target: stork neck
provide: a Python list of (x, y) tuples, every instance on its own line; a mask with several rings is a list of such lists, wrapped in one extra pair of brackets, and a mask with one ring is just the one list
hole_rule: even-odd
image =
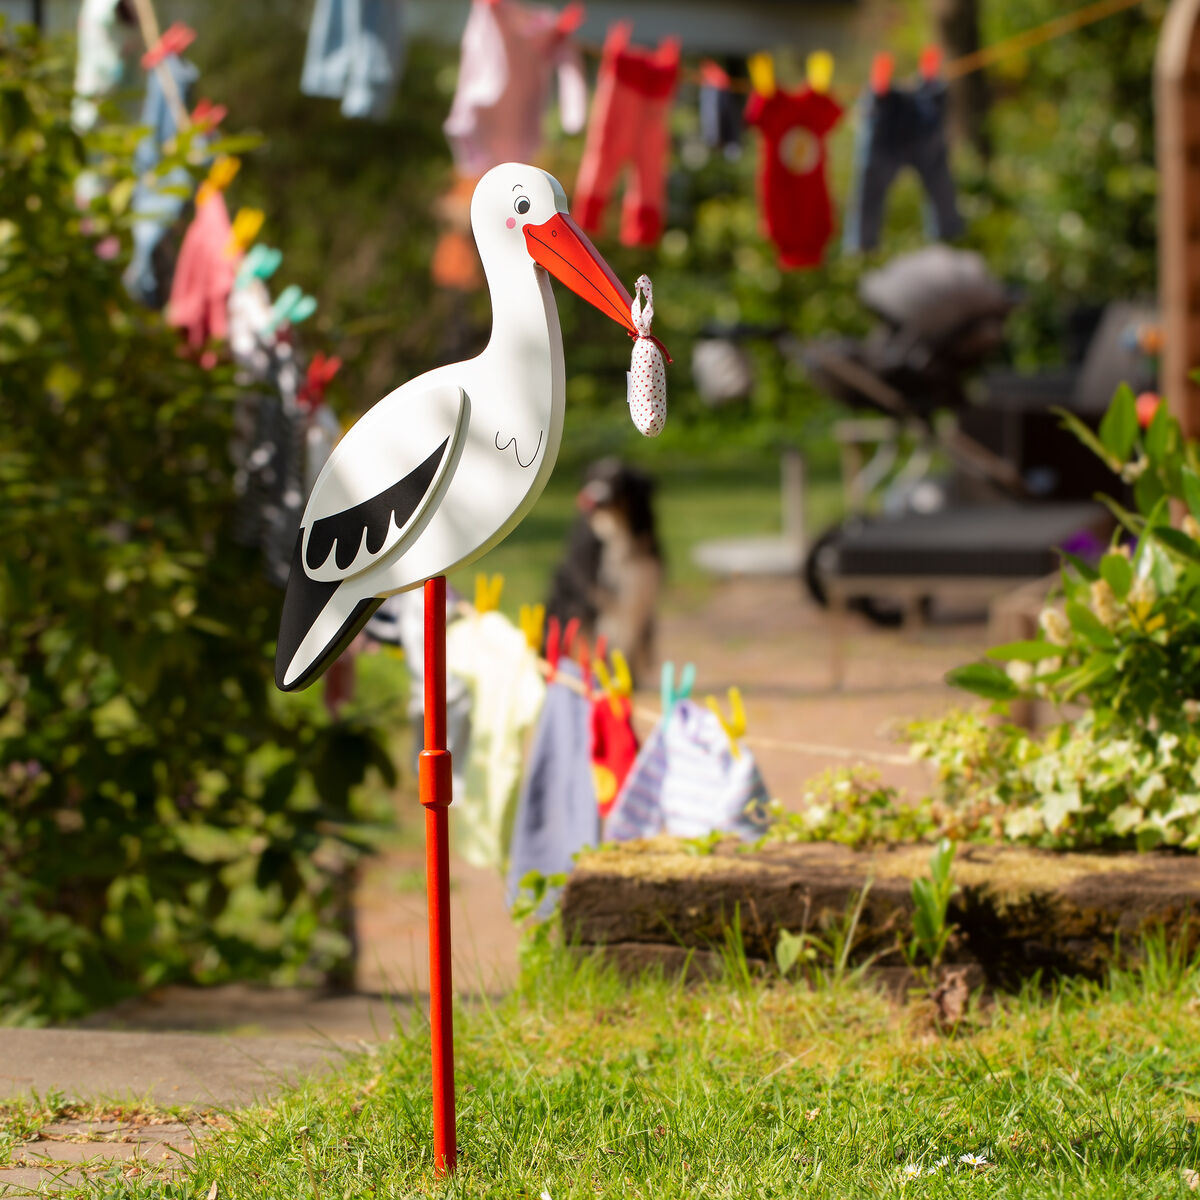
[(503, 269), (487, 273), (492, 312), (492, 333), (484, 355), (497, 358), (502, 352), (507, 360), (515, 351), (539, 361), (535, 369), (544, 369), (545, 358), (550, 355), (552, 339), (560, 337), (557, 309), (548, 275), (522, 255), (522, 262), (511, 264), (505, 263)]

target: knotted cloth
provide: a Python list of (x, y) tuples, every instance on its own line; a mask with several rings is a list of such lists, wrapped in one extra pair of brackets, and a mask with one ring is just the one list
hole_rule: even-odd
[[(656, 437), (664, 430), (667, 414), (667, 395), (664, 360), (659, 341), (650, 333), (653, 316), (653, 297), (651, 280), (644, 274), (637, 279), (631, 309), (632, 323), (637, 332), (632, 354), (631, 371), (627, 374), (628, 400), (631, 417), (637, 429), (645, 436)], [(644, 306), (641, 298), (644, 294)]]

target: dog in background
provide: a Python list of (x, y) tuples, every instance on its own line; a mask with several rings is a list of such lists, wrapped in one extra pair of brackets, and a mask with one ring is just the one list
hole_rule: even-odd
[(605, 637), (610, 648), (619, 648), (627, 659), (635, 682), (648, 679), (655, 666), (655, 617), (665, 567), (653, 509), (654, 480), (647, 474), (613, 457), (591, 464), (577, 498), (579, 513), (569, 532), (564, 557), (555, 572), (546, 604), (547, 617), (556, 616), (562, 624), (579, 617), (582, 632), (590, 638)]

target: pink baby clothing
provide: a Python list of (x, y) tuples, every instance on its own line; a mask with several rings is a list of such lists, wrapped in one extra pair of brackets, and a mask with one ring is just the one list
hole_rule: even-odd
[(627, 246), (653, 245), (661, 234), (664, 220), (665, 180), (669, 146), (668, 118), (679, 71), (680, 47), (678, 39), (665, 39), (654, 53), (629, 47), (630, 25), (619, 21), (606, 36), (585, 149), (577, 181), (573, 213), (585, 232), (599, 232), (612, 187), (627, 164), (632, 172), (624, 196), (620, 232), (620, 241)]
[(226, 336), (228, 305), (239, 262), (239, 256), (231, 251), (231, 224), (223, 194), (214, 187), (206, 197), (198, 200), (194, 216), (182, 242), (171, 289), (167, 312), (168, 323), (186, 330), (188, 345), (198, 349), (211, 339), (222, 339)]
[(523, 4), (515, 0), (474, 0), (463, 35), (458, 85), (449, 116), (444, 125), (459, 172), (474, 177), (503, 162), (530, 162), (536, 157), (542, 140), (542, 124), (554, 73), (557, 77), (561, 123), (566, 133), (579, 133), (586, 119), (586, 84), (580, 53), (570, 36), (582, 15), (578, 6), (570, 6), (560, 14), (551, 8)]

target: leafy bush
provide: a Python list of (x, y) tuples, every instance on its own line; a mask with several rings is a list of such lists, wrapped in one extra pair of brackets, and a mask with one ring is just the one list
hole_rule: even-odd
[[(310, 704), (275, 694), (270, 659), (281, 597), (263, 579), (255, 556), (229, 541), (233, 502), (228, 447), (236, 388), (227, 369), (206, 371), (179, 353), (175, 334), (127, 300), (120, 283), (121, 264), (97, 256), (98, 238), (126, 234), (135, 130), (110, 125), (82, 142), (69, 125), (69, 64), (25, 35), (0, 31), (0, 414), (5, 433), (0, 459), (4, 518), (0, 600), (0, 1011), (40, 1020), (72, 1015), (130, 989), (179, 978), (202, 980), (330, 967), (347, 955), (347, 940), (327, 919), (341, 879), (359, 850), (354, 796), (369, 767), (391, 771), (373, 730), (348, 723), (331, 724)], [(72, 186), (85, 164), (100, 170), (111, 186), (85, 214), (76, 208)], [(186, 135), (162, 170), (189, 158)]]
[[(916, 727), (917, 751), (938, 764), (949, 804), (991, 804), (1002, 814), (1006, 833), (1055, 845), (1104, 844), (1133, 841), (1142, 848), (1162, 844), (1200, 848), (1200, 483), (1200, 447), (1183, 439), (1179, 426), (1161, 403), (1144, 431), (1139, 426), (1135, 400), (1127, 387), (1116, 395), (1096, 436), (1068, 415), (1063, 418), (1132, 488), (1135, 511), (1107, 499), (1118, 525), (1111, 546), (1096, 567), (1069, 556), (1063, 567), (1060, 603), (1043, 610), (1039, 638), (996, 647), (988, 657), (1008, 664), (977, 663), (950, 673), (950, 681), (1004, 705), (1013, 698), (1038, 696), (1083, 710), (1039, 738), (1010, 727), (990, 728), (979, 718), (957, 716)], [(1172, 525), (1172, 512), (1182, 512), (1181, 529)]]

